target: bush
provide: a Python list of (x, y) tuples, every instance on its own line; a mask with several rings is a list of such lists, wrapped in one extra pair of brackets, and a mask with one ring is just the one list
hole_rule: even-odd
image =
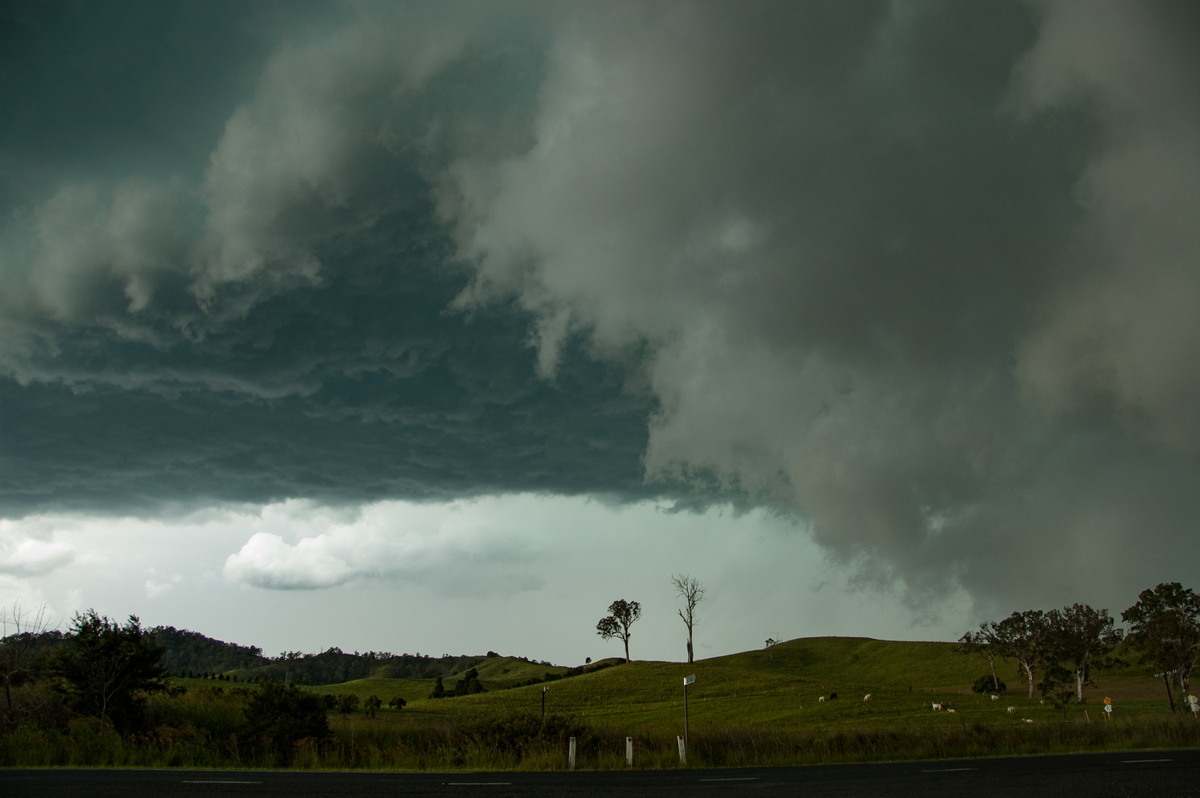
[(253, 695), (246, 710), (246, 719), (240, 738), (245, 740), (255, 753), (273, 755), (277, 764), (284, 766), (290, 764), (301, 741), (310, 740), (319, 743), (329, 739), (331, 732), (322, 698), (292, 686), (264, 683), (258, 692)]
[(972, 686), (972, 692), (980, 694), (986, 694), (1003, 693), (1007, 691), (1007, 686), (1003, 681), (999, 681), (998, 688), (993, 675), (989, 673), (983, 675), (976, 679)]

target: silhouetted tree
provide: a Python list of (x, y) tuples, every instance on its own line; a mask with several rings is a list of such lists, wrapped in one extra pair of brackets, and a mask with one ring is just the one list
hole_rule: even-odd
[(626, 664), (630, 662), (629, 651), (630, 626), (640, 618), (641, 611), (640, 604), (636, 601), (628, 601), (621, 599), (613, 602), (609, 607), (609, 615), (601, 619), (597, 624), (597, 633), (604, 639), (619, 638), (624, 644)]
[(446, 691), (444, 687), (443, 681), (441, 676), (438, 676), (436, 680), (434, 688), (430, 696), (431, 699), (440, 699), (446, 697)]
[(477, 669), (471, 668), (463, 677), (456, 682), (454, 693), (455, 696), (461, 696), (485, 692), (486, 691), (479, 679)]
[(684, 608), (677, 610), (687, 629), (687, 661), (690, 665), (694, 660), (693, 632), (696, 619), (696, 607), (705, 595), (705, 588), (698, 580), (685, 574), (671, 576), (671, 582), (676, 591), (676, 595), (684, 600)]
[(357, 710), (361, 701), (358, 696), (350, 694), (342, 694), (337, 696), (337, 704), (338, 710), (342, 715), (347, 716), (351, 714)]
[(1084, 702), (1083, 687), (1090, 683), (1093, 669), (1107, 665), (1107, 656), (1122, 639), (1122, 631), (1114, 627), (1114, 623), (1107, 610), (1098, 610), (1086, 605), (1077, 603), (1059, 610), (1052, 610), (1047, 615), (1050, 634), (1046, 661), (1049, 668), (1060, 663), (1065, 664), (1074, 681), (1076, 699), (1079, 704)]
[(12, 687), (19, 685), (23, 679), (27, 677), (38, 648), (38, 638), (47, 628), (44, 605), (36, 611), (24, 611), (20, 603), (14, 603), (11, 609), (0, 609), (0, 678), (3, 682), (5, 698), (5, 720), (14, 726), (16, 722), (12, 693)]
[(1153, 589), (1142, 590), (1137, 602), (1122, 613), (1122, 619), (1131, 626), (1127, 638), (1130, 645), (1164, 682), (1172, 712), (1175, 708), (1170, 679), (1174, 678), (1183, 696), (1189, 692), (1190, 674), (1200, 657), (1200, 598), (1193, 590), (1184, 588), (1177, 582), (1159, 584)]
[(1049, 655), (1050, 631), (1047, 613), (1041, 610), (1028, 610), (1014, 613), (992, 626), (992, 644), (1000, 655), (1015, 660), (1021, 669), (1021, 674), (1027, 683), (1029, 698), (1033, 699), (1036, 682), (1035, 671), (1046, 662)]
[(59, 651), (53, 666), (56, 673), (64, 679), (70, 707), (77, 713), (109, 720), (117, 730), (124, 733), (140, 727), (146, 694), (165, 689), (165, 671), (160, 664), (162, 650), (141, 628), (137, 616), (130, 616), (123, 627), (89, 610), (74, 617), (67, 644)]
[(296, 745), (301, 740), (310, 739), (318, 743), (326, 740), (331, 734), (324, 703), (321, 696), (303, 691), (295, 686), (264, 682), (256, 693), (252, 696), (245, 712), (245, 719), (239, 739), (244, 740), (251, 749), (263, 752), (272, 752), (278, 764), (284, 766), (290, 764), (294, 756)]

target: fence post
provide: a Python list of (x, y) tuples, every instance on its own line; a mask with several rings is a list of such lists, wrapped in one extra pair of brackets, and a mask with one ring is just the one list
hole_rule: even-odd
[(677, 737), (679, 756), (681, 764), (686, 765), (687, 759), (687, 746), (685, 738), (682, 734)]
[(573, 771), (576, 766), (576, 754), (577, 746), (575, 737), (569, 737), (569, 769)]
[(627, 767), (632, 768), (633, 766), (633, 737), (626, 737), (626, 755)]

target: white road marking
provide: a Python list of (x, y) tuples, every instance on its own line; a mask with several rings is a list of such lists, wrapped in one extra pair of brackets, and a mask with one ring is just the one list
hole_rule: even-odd
[(1157, 763), (1174, 761), (1169, 758), (1162, 758), (1160, 759), (1151, 759), (1129, 760), (1123, 760), (1119, 763), (1124, 764), (1156, 763)]
[(939, 773), (958, 772), (973, 771), (978, 768), (965, 767), (960, 768), (952, 768), (930, 769), (919, 771), (923, 773)]
[(751, 781), (758, 780), (758, 777), (730, 777), (726, 778), (702, 778), (698, 780), (701, 782), (728, 782)]
[(230, 780), (185, 780), (180, 783), (189, 784), (262, 784), (262, 781)]

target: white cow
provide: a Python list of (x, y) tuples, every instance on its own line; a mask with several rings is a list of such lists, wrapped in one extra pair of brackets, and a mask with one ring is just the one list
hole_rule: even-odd
[(992, 701), (996, 701), (999, 700), (999, 695), (993, 694), (990, 697)]
[(1011, 715), (1012, 714), (1016, 714), (1017, 710), (1018, 709), (1014, 706), (1011, 706), (1007, 707), (1007, 713)]
[(932, 703), (932, 707), (933, 711), (940, 711), (944, 709), (943, 703)]
[(872, 694), (866, 694), (863, 699), (864, 702), (868, 702), (872, 700)]

